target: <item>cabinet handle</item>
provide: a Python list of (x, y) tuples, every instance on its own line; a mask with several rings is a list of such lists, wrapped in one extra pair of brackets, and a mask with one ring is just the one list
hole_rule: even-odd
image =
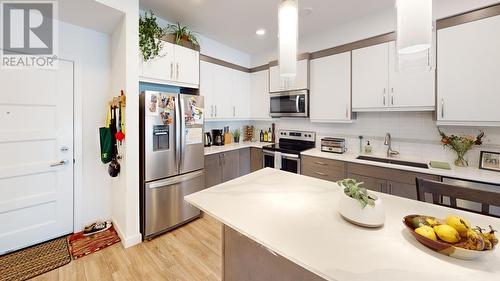
[(176, 63), (176, 79), (179, 79), (179, 63)]
[(394, 95), (391, 95), (391, 105), (394, 105)]
[(211, 107), (211, 112), (210, 116), (213, 117), (214, 113), (214, 108), (212, 104), (211, 106), (210, 109)]
[(392, 184), (389, 184), (389, 192), (387, 193), (392, 194)]
[(217, 117), (217, 105), (215, 105), (215, 117)]
[(226, 153), (222, 154), (223, 162), (224, 167), (226, 164), (225, 158), (225, 154)]
[(444, 120), (444, 99), (442, 99), (441, 102), (441, 116)]
[(173, 62), (171, 62), (170, 67), (170, 77), (172, 80), (173, 76), (173, 71), (174, 73), (173, 66)]
[(326, 166), (327, 164), (323, 162), (317, 161), (319, 162), (315, 162), (315, 164), (322, 165), (322, 166)]
[(383, 103), (384, 107), (386, 104), (386, 99), (385, 92), (384, 90)]
[(349, 117), (348, 113), (349, 115), (349, 106), (350, 105), (346, 104), (346, 109), (345, 113), (346, 113), (345, 117), (348, 118)]
[(316, 172), (316, 170), (314, 173), (321, 176), (328, 176), (325, 174), (320, 172)]
[(236, 115), (236, 110), (234, 105), (233, 107), (233, 117), (237, 116)]

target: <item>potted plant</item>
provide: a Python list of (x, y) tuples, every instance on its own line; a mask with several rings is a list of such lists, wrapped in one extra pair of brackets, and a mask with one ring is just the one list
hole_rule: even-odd
[(366, 227), (379, 227), (383, 225), (385, 221), (385, 213), (381, 199), (374, 194), (368, 192), (366, 188), (361, 187), (364, 182), (358, 182), (354, 179), (346, 179), (336, 182), (339, 186), (343, 187), (343, 192), (341, 194), (339, 204), (339, 212), (343, 218), (352, 223)]
[(233, 132), (233, 136), (234, 140), (235, 143), (239, 143), (240, 139), (240, 131), (239, 129), (235, 129)]
[(468, 162), (465, 158), (466, 153), (475, 145), (482, 145), (482, 139), (485, 135), (484, 132), (480, 132), (477, 136), (468, 135), (468, 136), (447, 135), (438, 128), (439, 133), (441, 137), (441, 141), (444, 147), (448, 148), (456, 153), (457, 157), (453, 164), (460, 167), (464, 167), (468, 166)]
[(156, 21), (155, 15), (151, 11), (144, 14), (146, 15), (139, 17), (139, 47), (141, 51), (144, 61), (150, 60), (158, 56), (163, 46), (162, 42), (160, 39), (165, 33), (164, 29), (160, 27)]
[(170, 41), (178, 45), (184, 46), (192, 49), (199, 50), (199, 41), (197, 36), (195, 32), (189, 30), (189, 26), (182, 26), (178, 21), (177, 24), (168, 24), (165, 30), (166, 32), (167, 41)]

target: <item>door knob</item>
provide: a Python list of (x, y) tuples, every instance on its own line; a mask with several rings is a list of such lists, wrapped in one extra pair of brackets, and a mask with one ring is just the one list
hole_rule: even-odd
[(69, 147), (65, 146), (64, 146), (60, 148), (60, 151), (63, 152), (68, 152), (69, 151)]

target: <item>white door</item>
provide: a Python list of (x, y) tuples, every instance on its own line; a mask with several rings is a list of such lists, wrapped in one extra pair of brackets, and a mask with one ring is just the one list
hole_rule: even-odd
[(176, 79), (176, 72), (174, 58), (174, 45), (167, 42), (163, 42), (163, 47), (160, 52), (158, 56), (152, 59), (142, 63), (142, 77), (157, 80), (168, 81), (172, 81)]
[(435, 110), (435, 73), (434, 69), (419, 69), (402, 71), (398, 71), (398, 67), (396, 59), (396, 50), (395, 41), (389, 43), (389, 98), (388, 103), (390, 108), (397, 108), (403, 110), (427, 110), (431, 111)]
[(0, 103), (0, 254), (25, 247), (73, 232), (73, 63), (60, 61), (58, 70), (8, 70), (0, 69), (0, 82), (1, 88)]
[(500, 122), (500, 112), (498, 108), (500, 104), (500, 38), (499, 34), (500, 26), (500, 15), (444, 29), (438, 30), (437, 78), (438, 121), (465, 122)]
[(250, 74), (250, 101), (251, 119), (270, 119), (270, 107), (269, 84), (269, 70), (262, 71), (256, 72)]
[(310, 102), (311, 112), (310, 117), (311, 121), (335, 122), (336, 121), (347, 121), (351, 119), (351, 52), (339, 54), (318, 59), (311, 61), (311, 79)]
[(199, 52), (175, 44), (174, 50), (175, 56), (175, 77), (177, 82), (188, 84), (192, 86), (197, 88), (199, 84), (199, 62)]
[(352, 105), (353, 111), (374, 111), (381, 109), (385, 109), (388, 105), (388, 67), (388, 54), (389, 52), (388, 43), (376, 45), (352, 51)]

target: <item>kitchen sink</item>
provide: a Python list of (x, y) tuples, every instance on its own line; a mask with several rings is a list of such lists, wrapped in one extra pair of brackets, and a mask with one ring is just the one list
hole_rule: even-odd
[(381, 158), (366, 156), (358, 156), (357, 159), (362, 160), (378, 162), (391, 164), (407, 166), (420, 168), (429, 169), (428, 165), (424, 163), (412, 162), (397, 160), (393, 159)]

